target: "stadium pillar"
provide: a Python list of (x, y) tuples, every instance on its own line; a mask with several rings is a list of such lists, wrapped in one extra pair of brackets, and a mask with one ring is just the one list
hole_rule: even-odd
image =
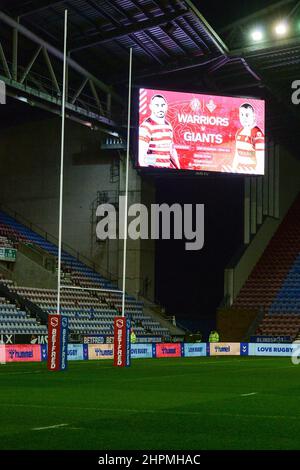
[(280, 147), (277, 143), (275, 146), (274, 159), (274, 215), (275, 219), (280, 217), (279, 196), (280, 189), (279, 184), (280, 180), (280, 176), (279, 153)]
[(0, 105), (2, 104), (6, 104), (6, 86), (4, 82), (0, 80)]
[(257, 181), (257, 224), (260, 226), (262, 224), (263, 218), (263, 177), (256, 177), (258, 178)]
[(249, 244), (250, 240), (250, 206), (251, 194), (250, 179), (249, 177), (245, 177), (244, 184), (244, 242), (245, 244)]
[(251, 233), (253, 236), (256, 232), (257, 228), (257, 177), (251, 177)]
[(274, 162), (274, 153), (275, 146), (272, 142), (269, 148), (268, 169), (268, 181), (269, 185), (268, 190), (268, 215), (273, 217), (274, 215)]

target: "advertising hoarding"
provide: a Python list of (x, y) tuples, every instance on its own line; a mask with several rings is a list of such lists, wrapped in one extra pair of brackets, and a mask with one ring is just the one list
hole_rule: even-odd
[(213, 356), (224, 356), (228, 355), (229, 356), (240, 355), (240, 347), (241, 349), (240, 343), (226, 343), (221, 342), (217, 343), (210, 343), (210, 355)]
[(157, 358), (161, 358), (182, 357), (183, 345), (178, 343), (157, 343), (155, 346), (155, 354)]

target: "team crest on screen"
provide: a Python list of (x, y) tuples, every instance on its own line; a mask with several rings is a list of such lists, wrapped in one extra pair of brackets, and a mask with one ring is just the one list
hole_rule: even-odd
[(212, 113), (216, 108), (217, 107), (212, 99), (209, 101), (210, 102), (206, 104), (207, 109)]
[(201, 110), (201, 104), (199, 100), (200, 99), (195, 98), (191, 100), (190, 106), (192, 110), (192, 111), (197, 112)]

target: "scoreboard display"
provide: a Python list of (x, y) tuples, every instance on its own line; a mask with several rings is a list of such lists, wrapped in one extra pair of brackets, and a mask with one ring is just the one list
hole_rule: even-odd
[(265, 153), (265, 101), (260, 99), (220, 96), (157, 90), (141, 88), (139, 94), (138, 166), (142, 168), (148, 168), (201, 171), (260, 175), (264, 175)]

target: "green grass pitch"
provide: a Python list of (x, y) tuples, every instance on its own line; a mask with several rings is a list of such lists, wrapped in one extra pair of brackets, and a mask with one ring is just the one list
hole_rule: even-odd
[(0, 365), (0, 449), (35, 449), (158, 450), (255, 449), (300, 449), (300, 411), (299, 402), (300, 380), (300, 367), (292, 364), (290, 358), (212, 357), (194, 358), (134, 360), (131, 367), (127, 369), (114, 368), (111, 361), (70, 362), (68, 372), (48, 373), (45, 363), (29, 363)]

